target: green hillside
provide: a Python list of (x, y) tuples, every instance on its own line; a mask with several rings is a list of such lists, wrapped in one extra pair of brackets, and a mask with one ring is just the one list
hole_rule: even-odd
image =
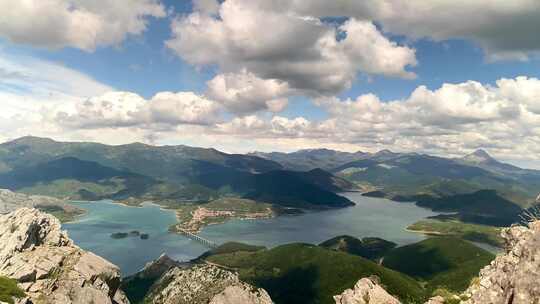
[(478, 275), (479, 271), (494, 259), (494, 255), (466, 241), (460, 239), (447, 237), (437, 237), (425, 240), (418, 243), (397, 248), (389, 252), (384, 258), (384, 266), (406, 274), (419, 280), (427, 282), (426, 286), (428, 290), (432, 291), (438, 288), (444, 288), (455, 292), (459, 292), (465, 290), (472, 278)]
[(79, 143), (57, 142), (46, 138), (25, 137), (0, 145), (0, 187), (26, 193), (47, 195), (65, 198), (90, 200), (107, 199), (123, 200), (131, 205), (150, 200), (169, 206), (183, 202), (196, 203), (207, 202), (225, 196), (244, 197), (284, 206), (311, 208), (342, 207), (352, 205), (349, 200), (334, 193), (343, 190), (341, 187), (351, 187), (350, 183), (323, 171), (309, 172), (294, 172), (283, 170), (278, 163), (255, 156), (222, 153), (214, 149), (195, 148), (186, 146), (152, 146), (138, 143), (126, 145), (112, 146), (94, 143)]
[(405, 275), (378, 265), (370, 260), (357, 256), (327, 249), (313, 245), (296, 243), (281, 246), (268, 250), (261, 250), (253, 252), (238, 251), (238, 252), (211, 255), (205, 258), (207, 261), (239, 270), (241, 279), (267, 290), (271, 297), (277, 304), (300, 303), (334, 303), (332, 296), (338, 294), (351, 287), (361, 278), (376, 275), (380, 278), (382, 283), (390, 293), (397, 296), (405, 302), (420, 301), (424, 299), (424, 291), (416, 281)]
[(40, 194), (58, 197), (70, 197), (76, 199), (98, 199), (102, 197), (120, 198), (128, 196), (136, 196), (145, 193), (149, 187), (157, 183), (151, 178), (140, 175), (103, 166), (95, 162), (83, 161), (73, 157), (67, 157), (22, 167), (0, 174), (0, 185), (6, 188), (32, 194)]
[(467, 240), (491, 245), (497, 247), (503, 247), (503, 238), (500, 236), (501, 228), (491, 226), (466, 223), (461, 222), (452, 215), (438, 215), (414, 223), (406, 229), (429, 235), (449, 236), (458, 237)]
[(370, 259), (377, 259), (385, 255), (389, 251), (396, 247), (395, 243), (378, 238), (371, 237), (363, 238), (362, 240), (349, 236), (345, 235), (332, 238), (319, 244), (319, 246), (333, 250), (340, 251)]
[(473, 193), (461, 194), (437, 198), (426, 196), (416, 198), (416, 204), (422, 207), (427, 207), (435, 211), (442, 212), (458, 212), (460, 221), (499, 226), (508, 226), (520, 220), (519, 215), (523, 212), (522, 208), (501, 196), (495, 190), (481, 190)]
[[(415, 201), (420, 197), (435, 199), (442, 198), (447, 199), (457, 195), (469, 194), (484, 190), (494, 190), (502, 198), (520, 208), (525, 208), (535, 204), (535, 199), (540, 188), (540, 171), (523, 169), (496, 161), (484, 152), (483, 157), (479, 162), (471, 162), (469, 158), (453, 159), (417, 154), (391, 154), (384, 158), (371, 156), (342, 165), (330, 171), (335, 174), (368, 189), (375, 189), (379, 191), (375, 193), (393, 199)], [(454, 200), (462, 200), (461, 196)]]

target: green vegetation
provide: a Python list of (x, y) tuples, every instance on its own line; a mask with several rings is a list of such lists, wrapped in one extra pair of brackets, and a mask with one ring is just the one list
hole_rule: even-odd
[(144, 278), (137, 276), (132, 277), (128, 278), (121, 283), (121, 288), (125, 293), (131, 304), (141, 304), (145, 303), (144, 299), (152, 287), (152, 285), (160, 278)]
[(371, 191), (363, 193), (362, 195), (368, 197), (382, 198), (386, 197), (386, 193), (383, 192), (378, 190), (373, 190), (375, 191)]
[[(461, 197), (457, 195), (469, 194), (488, 189), (496, 191), (500, 198), (496, 198), (496, 203), (503, 203), (490, 209), (502, 208), (506, 210), (511, 207), (505, 206), (508, 202), (518, 209), (533, 206), (540, 184), (540, 171), (523, 169), (498, 162), (487, 155), (482, 156), (486, 159), (479, 163), (467, 161), (463, 159), (450, 159), (417, 154), (393, 154), (386, 157), (379, 157), (374, 155), (348, 163), (336, 168), (330, 171), (342, 177), (358, 184), (372, 186), (381, 191), (373, 193), (379, 196), (384, 193), (386, 198), (395, 198), (401, 200), (416, 201), (420, 198), (424, 197), (430, 200), (425, 202), (426, 207), (444, 207), (434, 205), (445, 201), (451, 203), (468, 199), (479, 206), (476, 197)], [(453, 212), (466, 207), (467, 203), (454, 207)], [(469, 210), (475, 215), (483, 215), (479, 210)], [(485, 194), (477, 193), (477, 198)], [(438, 199), (443, 200), (438, 202), (432, 201)], [(514, 211), (509, 217), (516, 215)], [(452, 207), (446, 204), (445, 208)], [(502, 202), (501, 198), (507, 201)]]
[(437, 198), (426, 196), (418, 197), (416, 203), (418, 206), (430, 208), (435, 211), (448, 212), (458, 212), (461, 220), (467, 222), (500, 226), (508, 226), (520, 220), (519, 217), (523, 210), (518, 206), (502, 197), (495, 190), (481, 190), (473, 193), (462, 194)]
[(334, 193), (354, 185), (323, 170), (316, 170), (309, 172), (295, 172), (282, 170), (278, 163), (258, 157), (247, 155), (226, 154), (213, 149), (196, 148), (184, 146), (164, 146), (156, 147), (137, 143), (128, 145), (110, 146), (93, 143), (64, 143), (42, 138), (25, 137), (0, 145), (0, 186), (15, 191), (81, 200), (113, 199), (136, 205), (144, 201), (152, 201), (169, 208), (175, 209), (180, 204), (209, 202), (221, 197), (241, 197), (289, 207), (316, 208), (341, 207), (352, 205), (349, 200)]
[(351, 201), (330, 191), (324, 189), (310, 181), (310, 178), (300, 176), (298, 172), (278, 170), (262, 174), (254, 175), (250, 180), (254, 188), (243, 197), (251, 199), (289, 207), (319, 208), (338, 207), (345, 207), (355, 205)]
[(102, 184), (91, 182), (84, 182), (76, 180), (64, 179), (60, 179), (46, 183), (40, 182), (30, 186), (18, 189), (17, 191), (28, 194), (35, 195), (43, 195), (60, 198), (68, 197), (75, 200), (93, 200), (113, 194), (123, 189), (122, 183), (112, 179), (110, 183)]
[(63, 208), (62, 206), (50, 205), (37, 205), (36, 208), (42, 211), (50, 214), (54, 216), (58, 219), (63, 223), (70, 222), (74, 220), (79, 216), (85, 213), (85, 211), (81, 209), (77, 208)]
[(144, 240), (149, 238), (149, 235), (146, 233), (141, 233), (141, 232), (137, 230), (132, 230), (134, 231), (126, 232), (116, 232), (111, 234), (110, 237), (113, 239), (123, 239), (129, 237), (137, 237)]
[(21, 298), (25, 296), (25, 295), (24, 291), (19, 288), (16, 281), (5, 277), (0, 276), (0, 301), (6, 302), (12, 304), (14, 303), (13, 298)]
[(452, 236), (475, 242), (484, 243), (497, 247), (503, 247), (503, 240), (500, 234), (500, 228), (490, 226), (465, 223), (451, 217), (435, 217), (430, 219), (422, 220), (411, 225), (406, 229), (413, 231), (429, 235)]
[(410, 245), (394, 249), (385, 256), (383, 264), (384, 266), (409, 275), (419, 280), (427, 282), (426, 287), (428, 291), (433, 291), (438, 288), (443, 288), (455, 292), (459, 292), (465, 290), (468, 286), (472, 278), (478, 275), (479, 270), (489, 263), (494, 259), (494, 255), (469, 243), (469, 242), (456, 238), (442, 237), (432, 238)]
[(127, 238), (129, 234), (128, 233), (120, 232), (115, 232), (117, 233), (113, 233), (109, 236), (112, 238), (115, 239), (120, 239)]
[(211, 256), (217, 255), (230, 254), (240, 252), (254, 252), (267, 249), (263, 246), (256, 246), (242, 243), (238, 242), (228, 242), (223, 244), (216, 248), (206, 252), (198, 258), (198, 260), (205, 259)]
[(313, 245), (296, 243), (281, 246), (268, 250), (260, 250), (252, 252), (240, 251), (229, 253), (211, 255), (203, 259), (209, 262), (238, 270), (241, 279), (266, 290), (277, 304), (300, 303), (334, 303), (332, 296), (352, 287), (361, 278), (376, 275), (380, 278), (382, 283), (390, 293), (397, 296), (406, 303), (415, 302), (421, 302), (425, 297), (424, 291), (415, 280), (405, 275), (383, 267), (367, 259), (361, 257), (327, 249)]
[(370, 259), (378, 259), (394, 248), (397, 244), (378, 238), (364, 238), (361, 240), (347, 235), (336, 237), (323, 242), (319, 246), (330, 249), (340, 251)]

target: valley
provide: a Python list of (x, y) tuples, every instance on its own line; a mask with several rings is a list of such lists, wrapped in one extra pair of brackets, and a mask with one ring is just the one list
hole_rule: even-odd
[[(181, 146), (153, 146), (137, 143), (127, 145), (111, 146), (95, 143), (58, 142), (50, 139), (34, 137), (24, 137), (0, 145), (0, 186), (29, 195), (47, 195), (52, 200), (83, 200), (88, 201), (109, 200), (130, 206), (142, 206), (147, 201), (174, 212), (176, 221), (168, 225), (171, 232), (211, 233), (211, 226), (219, 225), (221, 229), (234, 229), (239, 220), (276, 221), (283, 215), (307, 214), (300, 218), (316, 218), (323, 214), (343, 214), (343, 220), (355, 221), (360, 219), (347, 219), (346, 210), (358, 203), (359, 192), (344, 195), (345, 191), (363, 191), (366, 197), (390, 199), (397, 202), (393, 206), (413, 204), (436, 212), (403, 226), (411, 231), (428, 235), (454, 236), (499, 247), (498, 228), (520, 221), (520, 216), (526, 209), (535, 207), (540, 178), (539, 171), (523, 169), (496, 161), (482, 149), (461, 158), (444, 158), (414, 153), (396, 153), (386, 150), (375, 153), (355, 152), (342, 152), (325, 149), (303, 150), (291, 153), (275, 153), (227, 154), (216, 150)], [(81, 214), (82, 210), (72, 207), (70, 213), (65, 212), (66, 207), (47, 206), (46, 210), (68, 221)], [(382, 236), (384, 231), (374, 231), (370, 236)], [(377, 212), (363, 206), (367, 213)], [(344, 229), (342, 234), (350, 234)]]
[[(96, 253), (118, 265), (125, 276), (135, 274), (149, 262), (165, 252), (173, 259), (199, 265), (208, 272), (213, 267), (236, 273), (241, 281), (264, 290), (278, 303), (331, 303), (332, 297), (364, 276), (376, 275), (389, 292), (405, 301), (418, 302), (439, 294), (450, 299), (464, 290), (476, 273), (493, 259), (504, 243), (500, 235), (502, 228), (520, 221), (521, 214), (535, 207), (537, 194), (534, 189), (540, 180), (540, 173), (500, 163), (481, 150), (457, 160), (410, 153), (394, 153), (386, 150), (376, 153), (350, 153), (327, 150), (309, 150), (288, 154), (284, 153), (239, 155), (222, 153), (216, 150), (177, 146), (152, 146), (140, 144), (113, 146), (90, 143), (63, 143), (41, 138), (26, 137), (0, 145), (0, 160), (3, 170), (0, 174), (0, 187), (7, 187), (3, 194), (18, 199), (2, 202), (10, 208), (35, 207), (59, 217), (73, 240), (82, 248)], [(158, 281), (128, 280), (124, 287), (135, 303), (145, 297), (159, 296), (149, 289), (141, 293), (137, 284), (143, 284), (147, 288)], [(302, 293), (286, 286), (302, 286)]]
[[(235, 241), (258, 246), (273, 247), (288, 243), (299, 242), (317, 244), (340, 235), (351, 235), (358, 238), (369, 237), (378, 237), (402, 245), (418, 242), (426, 238), (421, 234), (409, 232), (404, 229), (419, 220), (438, 214), (411, 204), (403, 204), (383, 199), (362, 197), (360, 193), (354, 192), (343, 194), (356, 203), (353, 207), (321, 211), (307, 211), (301, 214), (258, 219), (230, 219), (224, 222), (206, 226), (200, 231), (199, 236), (219, 244)], [(169, 232), (170, 227), (177, 225), (176, 211), (168, 209), (164, 209), (154, 204), (145, 203), (139, 207), (132, 207), (105, 201), (72, 203), (77, 207), (82, 208), (88, 212), (76, 221), (63, 225), (70, 235), (81, 247), (103, 256), (119, 266), (126, 275), (130, 274), (140, 269), (147, 262), (165, 252), (172, 258), (183, 261), (192, 259), (205, 252), (208, 248), (179, 234)], [(110, 234), (117, 231), (142, 231), (149, 235), (149, 239), (128, 238), (111, 241)]]

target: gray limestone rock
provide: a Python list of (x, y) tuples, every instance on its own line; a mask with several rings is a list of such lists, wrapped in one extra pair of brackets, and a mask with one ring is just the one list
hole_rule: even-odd
[(389, 294), (378, 284), (377, 279), (373, 278), (361, 278), (355, 285), (352, 289), (345, 290), (342, 294), (334, 296), (335, 303), (338, 304), (401, 304), (398, 300)]
[(87, 303), (118, 304), (125, 304), (130, 303), (119, 289), (120, 281), (120, 273), (118, 267), (93, 253), (87, 252), (74, 245), (66, 232), (61, 230), (60, 222), (54, 217), (34, 209), (21, 208), (13, 212), (0, 216), (0, 244), (4, 245), (0, 249), (0, 274), (17, 280), (21, 288), (25, 290), (28, 297), (19, 301), (20, 303), (83, 304)]
[(174, 267), (162, 276), (154, 285), (152, 293), (147, 298), (154, 304), (259, 304), (269, 304), (273, 303), (269, 296), (265, 290), (256, 288), (244, 282), (240, 281), (236, 273), (211, 265), (206, 265), (195, 265), (189, 268)]
[(467, 304), (483, 304), (487, 303), (494, 304), (536, 304), (540, 303), (540, 221), (535, 221), (528, 224), (528, 227), (516, 226), (509, 228), (503, 230), (502, 235), (506, 243), (506, 252), (497, 256), (497, 257), (492, 263), (481, 270), (478, 280), (472, 283), (463, 296), (469, 300), (461, 302)]

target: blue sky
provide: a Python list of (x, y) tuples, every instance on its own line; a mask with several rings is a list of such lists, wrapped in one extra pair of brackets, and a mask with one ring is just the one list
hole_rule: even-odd
[[(346, 150), (375, 150), (385, 148), (401, 151), (415, 150), (440, 155), (461, 155), (477, 148), (485, 148), (497, 156), (518, 163), (534, 163), (536, 150), (538, 112), (536, 107), (540, 74), (539, 40), (533, 29), (536, 21), (507, 22), (540, 10), (538, 5), (525, 2), (517, 4), (514, 10), (481, 0), (471, 1), (468, 7), (443, 1), (438, 4), (402, 3), (411, 7), (399, 15), (374, 9), (379, 2), (333, 4), (317, 1), (305, 6), (300, 0), (295, 6), (279, 0), (265, 2), (238, 0), (216, 2), (212, 0), (176, 1), (136, 0), (131, 7), (98, 7), (84, 1), (75, 5), (69, 0), (58, 0), (56, 10), (46, 11), (36, 3), (33, 12), (22, 6), (12, 10), (35, 20), (41, 27), (28, 28), (16, 22), (15, 15), (5, 17), (6, 28), (0, 28), (0, 88), (4, 101), (4, 119), (16, 119), (5, 129), (15, 135), (0, 138), (6, 140), (30, 130), (22, 121), (28, 117), (49, 127), (42, 134), (73, 140), (95, 140), (113, 143), (137, 140), (160, 144), (179, 143), (216, 147), (233, 152), (256, 150), (293, 150), (301, 148), (331, 147)], [(74, 22), (68, 4), (104, 23), (93, 29), (90, 22), (81, 33), (40, 18), (46, 14)], [(320, 43), (335, 31), (337, 39), (324, 49)], [(449, 21), (446, 14), (436, 14), (440, 9), (455, 13), (457, 19)], [(490, 8), (472, 18), (468, 12), (485, 6)], [(27, 112), (43, 105), (45, 110)], [(100, 107), (113, 104), (106, 112)], [(33, 76), (15, 79), (18, 74)], [(336, 19), (329, 14), (344, 14)], [(106, 96), (110, 91), (123, 92)]]

